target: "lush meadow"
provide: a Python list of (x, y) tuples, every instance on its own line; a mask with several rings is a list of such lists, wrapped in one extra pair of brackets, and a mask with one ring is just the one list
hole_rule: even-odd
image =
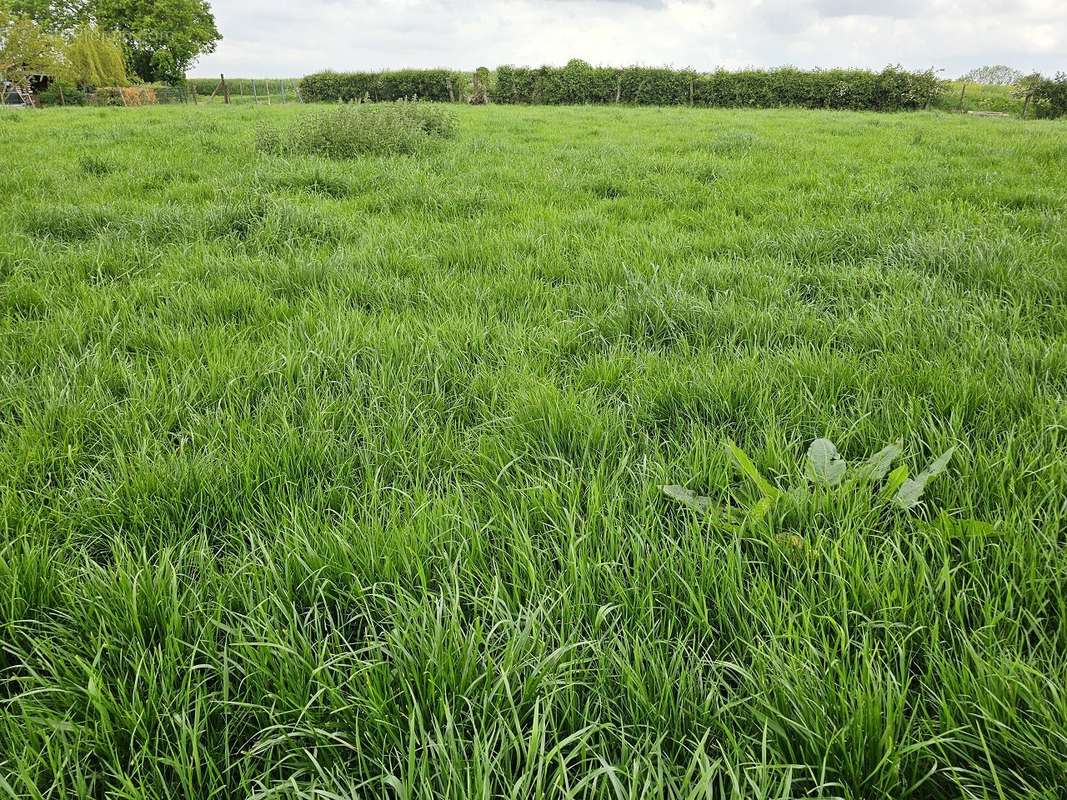
[[(73, 798), (374, 797), (1063, 798), (1067, 773), (1067, 124), (916, 113), (513, 107), (457, 108), (458, 134), (403, 155), (336, 160), (256, 148), (256, 128), (287, 125), (313, 108), (200, 105), (0, 113), (0, 404), (0, 796)], [(803, 486), (802, 457), (815, 437), (829, 436), (851, 462), (899, 439), (912, 472), (951, 446), (955, 457), (911, 513), (874, 500), (876, 487), (819, 489), (741, 529), (671, 501), (659, 487), (681, 483), (722, 505), (748, 502), (750, 488), (722, 444), (734, 440), (777, 487)]]

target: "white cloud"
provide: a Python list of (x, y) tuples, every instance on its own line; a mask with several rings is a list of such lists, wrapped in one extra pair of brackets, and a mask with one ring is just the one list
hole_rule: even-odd
[(190, 74), (270, 77), (298, 76), (326, 67), (340, 70), (440, 66), (468, 69), (501, 64), (560, 64), (575, 56), (603, 64), (661, 64), (699, 68), (794, 65), (804, 67), (856, 66), (878, 68), (893, 62), (916, 68), (936, 67), (953, 76), (985, 63), (1006, 63), (1028, 72), (1067, 70), (1067, 4), (1059, 0), (707, 0), (395, 0), (214, 0), (212, 5), (223, 37), (215, 53), (203, 57)]

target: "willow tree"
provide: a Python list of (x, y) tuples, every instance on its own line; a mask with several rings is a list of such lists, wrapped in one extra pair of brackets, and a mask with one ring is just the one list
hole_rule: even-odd
[(122, 86), (128, 83), (122, 42), (117, 34), (100, 30), (94, 26), (82, 26), (76, 30), (64, 49), (62, 66), (59, 76), (80, 86)]

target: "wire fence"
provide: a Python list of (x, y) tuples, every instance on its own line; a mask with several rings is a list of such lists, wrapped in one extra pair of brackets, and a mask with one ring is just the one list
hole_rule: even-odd
[(33, 94), (34, 105), (46, 107), (65, 106), (131, 106), (179, 104), (260, 104), (267, 105), (303, 102), (298, 81), (291, 78), (223, 78), (217, 79), (192, 78), (179, 85), (150, 84), (127, 87), (77, 87), (55, 82)]

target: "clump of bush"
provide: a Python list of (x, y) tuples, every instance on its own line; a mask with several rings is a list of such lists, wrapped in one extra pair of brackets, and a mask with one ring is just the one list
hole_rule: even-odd
[(447, 108), (412, 101), (402, 101), (394, 103), (374, 104), (345, 104), (304, 115), (288, 128), (264, 127), (257, 130), (257, 148), (262, 152), (279, 155), (317, 155), (339, 159), (369, 155), (412, 154), (418, 152), (432, 139), (447, 139), (456, 136), (456, 118)]
[(52, 81), (46, 89), (35, 93), (35, 97), (40, 106), (44, 107), (69, 105), (70, 106), (80, 106), (88, 103), (88, 94), (77, 86), (69, 83), (58, 81)]
[(1067, 73), (1059, 72), (1053, 78), (1048, 78), (1038, 75), (1023, 79), (1024, 86), (1030, 91), (1033, 104), (1034, 115), (1039, 118), (1056, 118), (1067, 115)]

